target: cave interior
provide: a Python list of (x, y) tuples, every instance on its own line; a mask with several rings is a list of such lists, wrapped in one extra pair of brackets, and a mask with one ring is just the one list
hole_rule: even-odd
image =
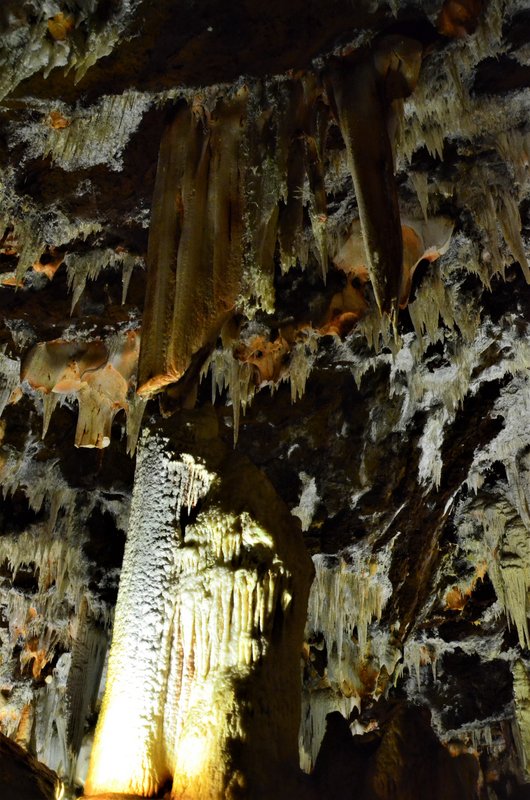
[(237, 0), (1, 0), (0, 19), (0, 795), (3, 800), (152, 797), (179, 800), (521, 800), (530, 796), (530, 12), (525, 0)]

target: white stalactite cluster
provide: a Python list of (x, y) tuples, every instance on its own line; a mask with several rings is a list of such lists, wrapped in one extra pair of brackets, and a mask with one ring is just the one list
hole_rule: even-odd
[(123, 165), (122, 158), (124, 149), (153, 101), (152, 96), (134, 91), (126, 91), (119, 95), (103, 96), (96, 106), (88, 108), (70, 108), (62, 103), (58, 102), (52, 117), (45, 110), (49, 106), (44, 106), (41, 120), (16, 127), (12, 133), (12, 143), (24, 142), (28, 144), (31, 157), (51, 157), (53, 163), (66, 171), (89, 168), (103, 163), (109, 168), (119, 172)]
[(72, 312), (83, 293), (88, 279), (93, 280), (97, 279), (102, 270), (109, 268), (117, 268), (122, 270), (122, 303), (125, 303), (128, 287), (133, 270), (137, 266), (143, 266), (143, 259), (125, 251), (118, 251), (108, 248), (104, 249), (93, 249), (84, 254), (70, 253), (65, 256), (64, 261), (66, 265), (68, 277), (68, 286), (72, 293), (72, 302), (71, 306)]
[[(513, 337), (513, 320), (507, 319), (494, 335), (492, 327), (482, 326), (478, 340), (480, 347), (473, 346), (476, 355), (469, 363), (474, 376), (466, 391), (476, 392), (481, 385), (498, 380), (504, 383), (489, 415), (501, 423), (499, 433), (475, 453), (466, 480), (468, 490), (455, 502), (454, 519), (458, 542), (449, 559), (440, 564), (437, 602), (444, 608), (462, 609), (477, 586), (487, 576), (493, 585), (497, 601), (479, 620), (477, 637), (470, 637), (458, 645), (460, 651), (472, 655), (479, 654), (483, 662), (504, 659), (511, 664), (514, 680), (515, 717), (517, 722), (516, 736), (524, 765), (529, 763), (530, 753), (527, 734), (526, 687), (528, 683), (527, 665), (516, 647), (506, 648), (502, 629), (495, 623), (504, 616), (514, 630), (522, 650), (529, 647), (530, 583), (530, 494), (530, 469), (527, 453), (530, 447), (528, 420), (530, 406), (528, 376), (530, 354), (526, 337)], [(420, 629), (405, 643), (404, 664), (411, 676), (409, 691), (414, 697), (428, 679), (429, 670), (434, 681), (444, 680), (439, 668), (443, 656), (456, 650), (454, 643), (423, 635)], [(467, 569), (458, 581), (448, 582), (445, 576), (451, 573), (452, 560), (464, 559)], [(478, 369), (483, 354), (494, 349), (503, 353), (502, 362), (498, 357), (484, 369)], [(488, 480), (491, 473), (500, 469), (504, 472), (492, 490)], [(481, 722), (474, 727), (470, 723), (459, 732), (463, 735), (474, 730), (479, 736)], [(445, 731), (435, 716), (434, 721), (442, 736), (459, 735), (456, 731)]]
[[(394, 541), (377, 552), (365, 544), (349, 548), (342, 556), (334, 557), (323, 555), (314, 556), (315, 574), (309, 598), (306, 628), (308, 660), (304, 685), (302, 722), (300, 732), (300, 752), (302, 766), (307, 772), (313, 767), (324, 733), (326, 715), (332, 711), (340, 711), (347, 719), (354, 707), (360, 708), (361, 698), (371, 685), (371, 693), (376, 697), (387, 689), (387, 679), (393, 675), (402, 652), (392, 644), (389, 632), (377, 625), (392, 593), (392, 585), (388, 577)], [(316, 649), (326, 651), (327, 665), (322, 676), (312, 666)]]
[[(44, 507), (45, 515), (21, 532), (8, 526), (0, 538), (0, 565), (5, 576), (0, 586), (0, 614), (9, 624), (0, 629), (0, 730), (27, 748), (31, 743), (38, 758), (65, 779), (83, 781), (83, 768), (76, 770), (77, 760), (83, 743), (86, 719), (97, 707), (103, 664), (108, 645), (108, 633), (112, 619), (112, 610), (89, 589), (90, 575), (88, 562), (81, 554), (88, 535), (80, 519), (86, 520), (101, 499), (95, 493), (88, 502), (65, 483), (55, 465), (40, 467), (26, 454), (13, 453), (3, 460), (1, 475), (4, 496), (16, 491), (25, 495), (31, 510), (37, 514)], [(84, 503), (84, 515), (80, 516), (80, 503)]]
[[(22, 81), (41, 70), (46, 77), (56, 67), (74, 69), (77, 81), (101, 58), (110, 54), (116, 45), (133, 10), (138, 4), (138, 0), (125, 0), (113, 12), (104, 26), (94, 25), (94, 15), (97, 10), (97, 3), (73, 3), (74, 14), (66, 12), (63, 4), (54, 0), (45, 0), (38, 3), (31, 3), (24, 6), (15, 23), (3, 30), (0, 39), (0, 55), (4, 69), (0, 83), (0, 98), (4, 98)], [(90, 33), (86, 36), (80, 32), (88, 22)]]
[(14, 170), (10, 168), (5, 170), (0, 179), (0, 199), (1, 203), (0, 224), (3, 234), (9, 227), (13, 228), (10, 238), (10, 251), (17, 254), (18, 258), (15, 272), (4, 278), (0, 287), (4, 291), (9, 287), (22, 288), (24, 276), (39, 260), (46, 247), (60, 247), (77, 239), (86, 240), (89, 236), (102, 230), (101, 225), (98, 220), (70, 219), (58, 206), (51, 204), (45, 217), (33, 200), (19, 193), (15, 187), (15, 177)]

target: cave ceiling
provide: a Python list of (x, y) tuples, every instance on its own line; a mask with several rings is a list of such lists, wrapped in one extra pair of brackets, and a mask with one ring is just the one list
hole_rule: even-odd
[[(352, 797), (326, 788), (343, 769), (331, 747), (318, 756), (329, 712), (341, 712), (359, 738), (402, 725), (444, 744), (443, 754), (474, 756), (474, 794), (451, 794), (455, 799), (524, 797), (530, 774), (530, 372), (530, 11), (525, 0), (270, 1), (144, 0), (4, 0), (0, 8), (0, 569), (0, 732), (18, 741), (73, 784), (82, 783), (116, 597), (134, 477), (136, 440), (143, 426), (178, 427), (203, 414), (223, 442), (259, 467), (300, 524), (315, 570), (305, 634), (300, 748), (302, 768), (314, 772), (323, 797)], [(182, 241), (203, 241), (201, 254), (179, 261), (175, 311), (168, 312), (177, 222)], [(207, 214), (225, 192), (232, 210), (228, 232)], [(208, 246), (220, 268), (213, 278), (204, 266)], [(409, 720), (410, 708), (423, 709), (430, 721)], [(381, 247), (381, 260), (366, 254)]]

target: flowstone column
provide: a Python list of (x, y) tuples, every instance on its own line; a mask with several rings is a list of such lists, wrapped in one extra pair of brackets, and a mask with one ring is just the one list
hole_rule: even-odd
[(209, 427), (202, 422), (197, 428), (188, 427), (188, 441), (177, 441), (160, 430), (144, 433), (139, 449), (129, 531), (120, 586), (106, 692), (98, 724), (86, 788), (87, 797), (111, 792), (153, 797), (170, 777), (173, 785), (171, 797), (192, 800), (291, 798), (298, 771), (298, 731), (300, 715), (300, 656), (312, 568), (298, 525), (263, 474), (249, 462), (204, 433)]

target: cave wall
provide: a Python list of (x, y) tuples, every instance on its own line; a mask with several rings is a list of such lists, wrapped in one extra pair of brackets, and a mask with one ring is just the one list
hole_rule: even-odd
[[(178, 427), (181, 410), (214, 413), (221, 441), (259, 468), (300, 524), (314, 567), (302, 656), (300, 763), (318, 797), (406, 798), (446, 779), (448, 796), (497, 800), (525, 795), (530, 763), (528, 590), (530, 586), (529, 202), (530, 18), (525, 2), (332, 3), (272, 3), (267, 11), (248, 1), (228, 13), (220, 3), (72, 2), (23, 2), (0, 8), (1, 81), (0, 177), (0, 482), (0, 730), (59, 773), (69, 787), (83, 785), (103, 685), (129, 514), (139, 430), (164, 420)], [(402, 230), (403, 266), (390, 291), (368, 255), (397, 234)], [(201, 252), (175, 258), (180, 241), (200, 242)], [(371, 141), (384, 138), (383, 169)], [(231, 228), (214, 228), (229, 205)], [(404, 56), (394, 42), (414, 42)], [(177, 203), (173, 183), (187, 189)], [(383, 203), (385, 185), (396, 201)]]

